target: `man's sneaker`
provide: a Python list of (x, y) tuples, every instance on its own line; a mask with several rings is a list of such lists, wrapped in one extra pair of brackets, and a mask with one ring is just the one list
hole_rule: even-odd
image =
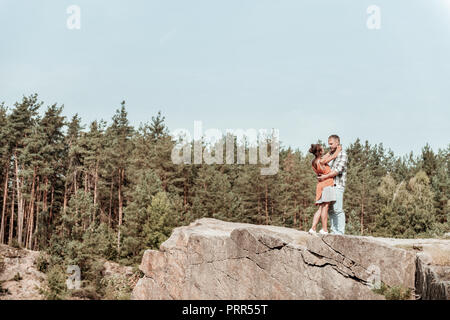
[(329, 233), (327, 232), (325, 232), (322, 228), (319, 232), (319, 233), (325, 235)]
[(316, 233), (316, 231), (315, 231), (311, 228), (308, 232), (311, 234), (315, 235)]

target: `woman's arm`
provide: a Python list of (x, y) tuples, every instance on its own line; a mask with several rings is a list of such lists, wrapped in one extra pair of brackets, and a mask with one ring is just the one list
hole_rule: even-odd
[(338, 155), (342, 149), (342, 147), (343, 146), (339, 145), (333, 155), (328, 154), (330, 153), (325, 154), (323, 158), (320, 161), (321, 164), (326, 164), (331, 161), (335, 159)]

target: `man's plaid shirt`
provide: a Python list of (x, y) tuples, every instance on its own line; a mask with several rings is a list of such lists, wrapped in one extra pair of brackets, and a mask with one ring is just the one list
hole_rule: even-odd
[(335, 171), (339, 174), (338, 175), (334, 177), (335, 185), (339, 187), (345, 188), (347, 172), (347, 155), (343, 149), (338, 156), (333, 160), (329, 163), (331, 170)]

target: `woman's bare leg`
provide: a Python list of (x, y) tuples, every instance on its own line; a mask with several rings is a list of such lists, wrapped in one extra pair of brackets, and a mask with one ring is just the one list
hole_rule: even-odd
[(316, 227), (318, 223), (321, 216), (321, 208), (322, 208), (320, 205), (316, 213), (314, 214), (312, 227), (310, 228), (315, 231), (316, 231)]
[(323, 231), (328, 232), (327, 229), (328, 213), (329, 203), (324, 203), (326, 204), (321, 205), (321, 214), (322, 230), (325, 230)]

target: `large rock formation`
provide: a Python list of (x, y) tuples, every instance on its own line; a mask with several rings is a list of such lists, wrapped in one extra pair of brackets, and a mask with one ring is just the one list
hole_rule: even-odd
[(372, 288), (381, 282), (388, 287), (398, 287), (412, 290), (411, 298), (434, 299), (449, 299), (450, 241), (434, 239), (392, 239), (356, 236), (323, 235), (317, 236), (293, 229), (273, 226), (223, 222), (215, 219), (203, 218), (188, 226), (176, 228), (169, 239), (161, 245), (160, 250), (146, 250), (139, 268), (145, 273), (134, 288), (132, 298), (137, 299), (385, 299), (383, 295), (375, 293)]
[(0, 300), (33, 300), (44, 299), (39, 289), (45, 286), (46, 278), (45, 274), (37, 270), (35, 265), (36, 261), (39, 256), (39, 252), (23, 249), (15, 248), (0, 244)]

